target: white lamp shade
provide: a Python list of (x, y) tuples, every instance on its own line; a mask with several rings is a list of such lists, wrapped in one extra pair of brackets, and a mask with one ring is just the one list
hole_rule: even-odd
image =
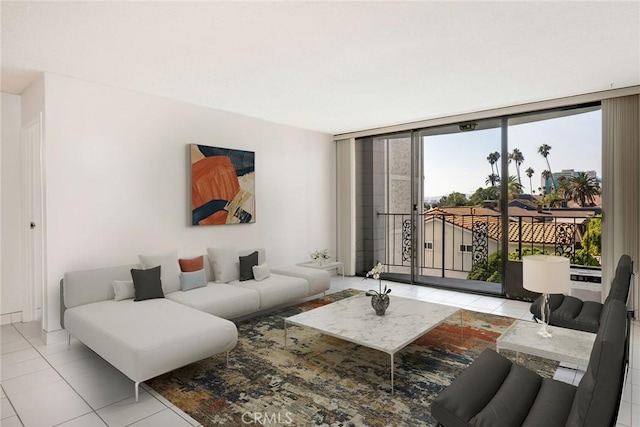
[(568, 293), (570, 289), (570, 262), (568, 258), (559, 256), (543, 255), (532, 255), (523, 258), (523, 287), (528, 290), (535, 292), (553, 294)]

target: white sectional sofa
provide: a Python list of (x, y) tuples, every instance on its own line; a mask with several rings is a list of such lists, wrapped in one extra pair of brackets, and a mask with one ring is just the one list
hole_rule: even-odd
[[(157, 258), (161, 267), (164, 297), (137, 301), (131, 298), (117, 300), (113, 281), (131, 281), (131, 269), (139, 269), (140, 265), (134, 264), (65, 273), (61, 286), (61, 321), (68, 334), (78, 339), (135, 382), (135, 393), (137, 401), (139, 383), (159, 375), (219, 353), (231, 351), (235, 346), (238, 338), (236, 325), (229, 319), (236, 319), (284, 305), (327, 291), (330, 285), (330, 277), (326, 271), (299, 267), (284, 267), (271, 269), (267, 277), (240, 281), (239, 258), (257, 251), (261, 266), (266, 267), (264, 249), (237, 252), (228, 248), (209, 248), (204, 264), (207, 282), (204, 286), (184, 291), (175, 289), (175, 271), (171, 253)], [(141, 257), (142, 264), (153, 268), (154, 257)], [(287, 275), (274, 273), (276, 271), (288, 271)]]

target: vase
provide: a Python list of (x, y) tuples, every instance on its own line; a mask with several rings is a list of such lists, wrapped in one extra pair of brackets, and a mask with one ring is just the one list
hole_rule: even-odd
[(389, 305), (390, 301), (388, 294), (374, 294), (371, 298), (371, 304), (375, 311), (377, 315), (381, 316), (385, 314), (385, 312)]

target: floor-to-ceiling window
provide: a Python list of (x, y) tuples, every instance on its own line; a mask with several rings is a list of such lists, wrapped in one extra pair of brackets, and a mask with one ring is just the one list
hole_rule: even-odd
[(378, 260), (385, 264), (389, 278), (415, 283), (465, 289), (477, 292), (506, 294), (516, 298), (521, 297), (520, 257), (532, 253), (551, 253), (570, 257), (573, 264), (596, 266), (599, 262), (599, 230), (601, 158), (601, 123), (599, 105), (595, 104), (414, 130), (398, 134), (359, 139), (356, 143), (357, 151), (358, 224), (357, 228), (358, 272), (363, 274)]

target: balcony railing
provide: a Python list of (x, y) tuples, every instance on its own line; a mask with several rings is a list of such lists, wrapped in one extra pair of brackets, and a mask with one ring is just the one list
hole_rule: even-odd
[[(494, 215), (431, 213), (418, 214), (418, 219), (412, 229), (411, 215), (407, 213), (380, 213), (379, 218), (384, 220), (384, 245), (387, 265), (390, 272), (408, 272), (413, 256), (417, 261), (419, 275), (465, 278), (475, 264), (481, 262), (488, 263), (490, 255), (502, 249), (502, 218), (498, 212)], [(510, 216), (508, 225), (509, 259), (516, 260), (531, 253), (543, 253), (569, 256), (576, 265), (576, 251), (581, 248), (581, 240), (590, 218), (585, 216), (557, 216), (550, 215)]]

